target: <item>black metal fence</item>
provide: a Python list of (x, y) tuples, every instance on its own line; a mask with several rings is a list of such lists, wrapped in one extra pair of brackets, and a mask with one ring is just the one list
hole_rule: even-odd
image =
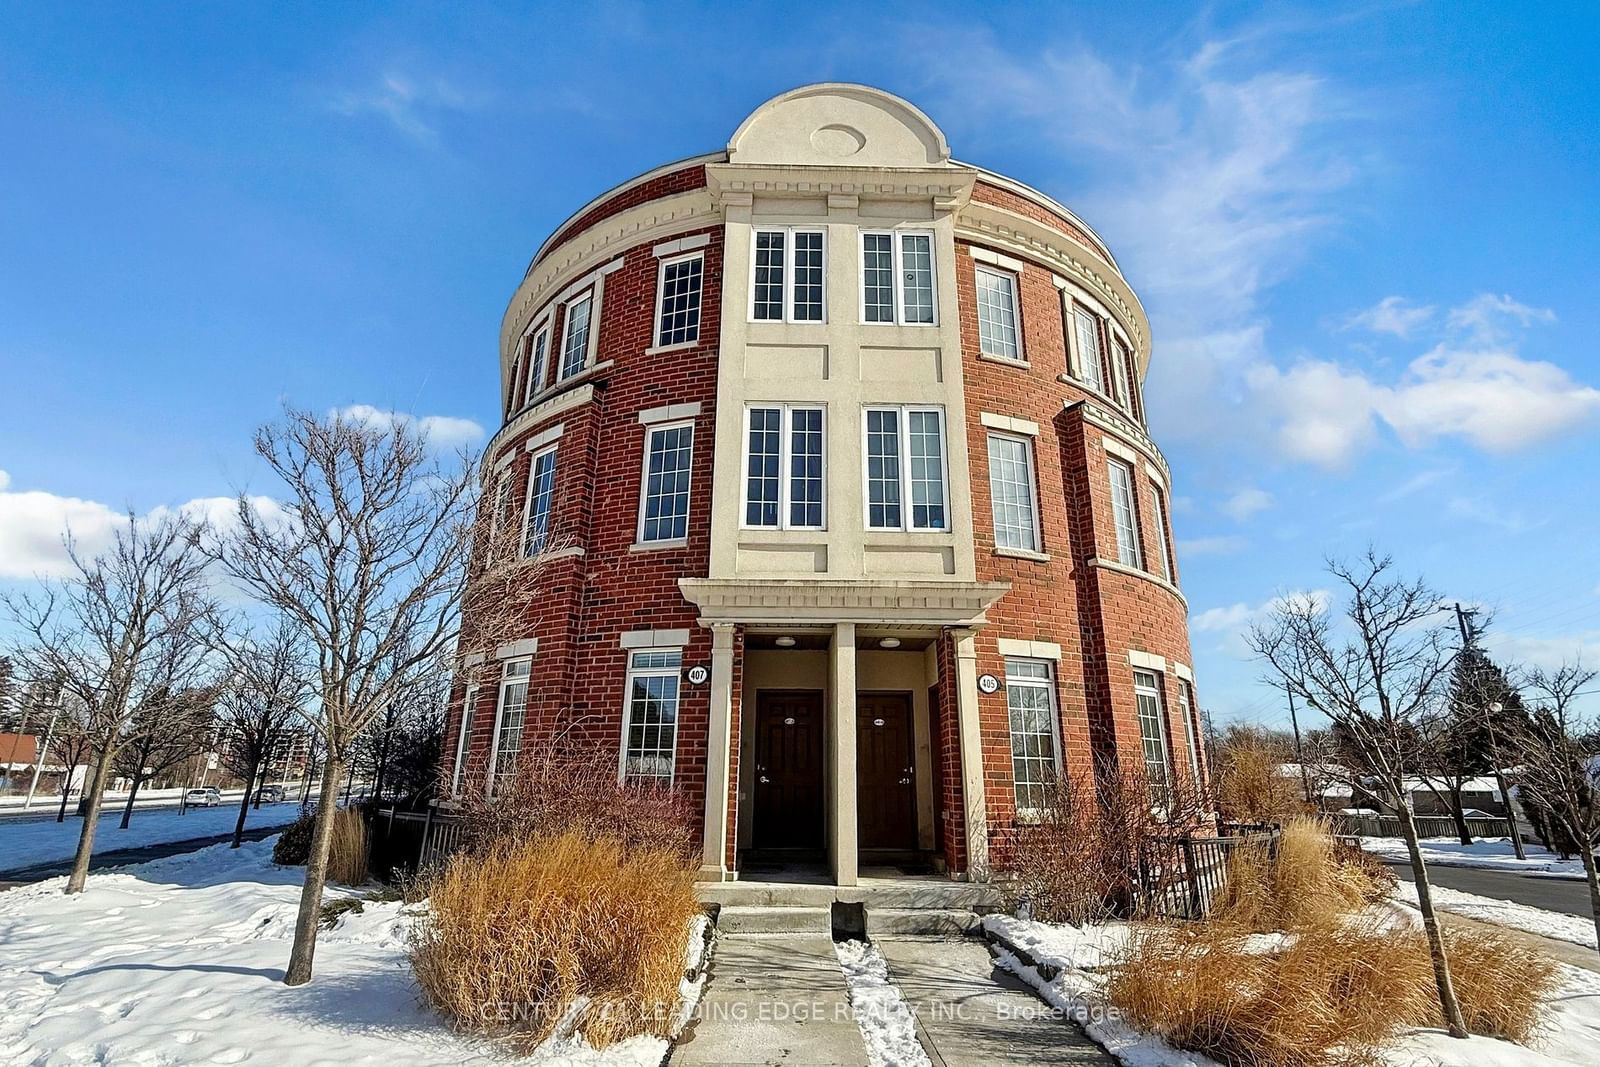
[[(1354, 816), (1341, 814), (1331, 817), (1332, 825), (1338, 833), (1372, 837), (1402, 837), (1398, 816), (1386, 815)], [(1442, 837), (1456, 838), (1459, 832), (1453, 817), (1417, 815), (1413, 817), (1419, 838)], [(1508, 837), (1511, 833), (1509, 821), (1498, 817), (1467, 818), (1465, 822), (1469, 835), (1476, 838)]]
[(415, 874), (419, 871), (442, 864), (462, 843), (463, 821), (459, 816), (440, 813), (431, 808), (424, 812), (401, 811), (392, 807), (374, 809), (369, 835), (369, 870), (386, 880)]
[(1140, 851), (1136, 871), (1137, 884), (1134, 908), (1137, 917), (1199, 919), (1209, 914), (1214, 902), (1226, 885), (1230, 860), (1239, 849), (1265, 849), (1269, 855), (1277, 848), (1278, 832), (1274, 827), (1236, 835), (1211, 837), (1189, 836), (1149, 842)]

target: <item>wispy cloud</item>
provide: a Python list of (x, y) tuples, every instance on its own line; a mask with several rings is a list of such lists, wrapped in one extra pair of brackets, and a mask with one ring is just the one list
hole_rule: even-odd
[(466, 91), (444, 78), (436, 76), (421, 77), (390, 70), (378, 76), (374, 82), (362, 88), (337, 92), (326, 103), (336, 113), (351, 118), (377, 116), (388, 122), (395, 130), (421, 143), (432, 144), (437, 142), (439, 123), (446, 114), (475, 110), (487, 100), (483, 95)]
[(1516, 534), (1524, 533), (1545, 525), (1548, 520), (1528, 520), (1519, 512), (1508, 511), (1495, 506), (1481, 497), (1455, 497), (1448, 502), (1447, 511), (1452, 516), (1468, 520)]
[(1378, 333), (1386, 333), (1402, 338), (1406, 337), (1433, 317), (1436, 309), (1433, 305), (1415, 305), (1401, 296), (1393, 295), (1384, 298), (1372, 307), (1349, 315), (1341, 327), (1345, 329), (1363, 329)]
[(354, 404), (334, 409), (329, 413), (369, 425), (383, 427), (399, 424), (413, 425), (429, 444), (437, 448), (451, 448), (469, 444), (482, 438), (485, 432), (482, 426), (473, 420), (459, 417), (434, 415), (419, 417), (406, 413), (383, 409), (368, 404)]
[(1230, 555), (1243, 551), (1250, 546), (1247, 538), (1235, 535), (1228, 535), (1179, 540), (1176, 546), (1180, 557), (1187, 558), (1202, 556)]
[(1236, 491), (1219, 505), (1219, 510), (1237, 522), (1245, 522), (1253, 516), (1274, 506), (1275, 498), (1271, 493), (1259, 488), (1251, 487)]
[(1376, 502), (1382, 504), (1393, 503), (1411, 496), (1452, 476), (1457, 471), (1452, 467), (1440, 467), (1422, 471), (1398, 484), (1376, 498)]

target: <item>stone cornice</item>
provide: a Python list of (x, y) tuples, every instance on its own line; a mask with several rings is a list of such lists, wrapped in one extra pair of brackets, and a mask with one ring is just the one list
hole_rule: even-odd
[(1113, 409), (1086, 399), (1065, 401), (1064, 410), (1080, 409), (1085, 421), (1111, 433), (1145, 456), (1145, 458), (1158, 467), (1166, 478), (1170, 489), (1170, 468), (1161, 451), (1143, 429), (1134, 422)]
[[(495, 463), (495, 458), (506, 441), (510, 441), (539, 424), (560, 413), (589, 402), (594, 398), (595, 389), (592, 380), (583, 384), (560, 389), (546, 399), (526, 408), (499, 429), (486, 446), (482, 454), (480, 476), (484, 475)], [(590, 368), (592, 372), (601, 372), (603, 367)]]
[(978, 174), (967, 168), (946, 167), (905, 169), (873, 167), (858, 168), (787, 165), (740, 165), (720, 163), (706, 165), (707, 181), (715, 200), (732, 203), (753, 195), (807, 197), (832, 195), (904, 200), (932, 200), (938, 210), (957, 210), (968, 203)]
[(796, 623), (844, 622), (954, 626), (984, 625), (986, 609), (1011, 589), (1008, 582), (914, 581), (895, 580), (723, 579), (682, 578), (677, 582), (684, 596), (699, 608), (701, 623), (782, 621)]
[(1135, 345), (1141, 379), (1149, 367), (1150, 343), (1148, 320), (1139, 299), (1114, 265), (1108, 262), (1099, 251), (1050, 226), (1001, 207), (974, 201), (962, 206), (956, 220), (956, 237), (1008, 251), (1047, 267), (1093, 295), (1112, 312)]
[(1177, 599), (1187, 611), (1187, 600), (1183, 593), (1171, 582), (1141, 569), (1126, 565), (1114, 560), (1098, 557), (1087, 560), (1088, 567), (1109, 571), (1147, 581), (1165, 590)]

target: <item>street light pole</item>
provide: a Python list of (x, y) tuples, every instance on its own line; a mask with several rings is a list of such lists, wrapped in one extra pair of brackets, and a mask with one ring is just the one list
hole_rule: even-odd
[(37, 755), (34, 772), (29, 790), (24, 800), (23, 809), (28, 811), (34, 798), (42, 769), (50, 745), (61, 708), (61, 702), (58, 697), (54, 702), (54, 707), (43, 745)]

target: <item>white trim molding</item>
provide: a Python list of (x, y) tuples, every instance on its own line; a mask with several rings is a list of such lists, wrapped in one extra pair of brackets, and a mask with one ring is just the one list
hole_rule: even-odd
[(1010, 658), (1044, 659), (1059, 662), (1062, 658), (1062, 647), (1057, 643), (1006, 638), (998, 638), (998, 649), (1001, 655)]
[(975, 261), (1002, 268), (1015, 274), (1021, 274), (1026, 265), (1023, 261), (977, 245), (972, 245), (970, 249), (972, 257)]
[(702, 407), (699, 402), (662, 406), (641, 410), (637, 417), (639, 424), (644, 425), (695, 418), (701, 414)]
[(980, 423), (986, 427), (1011, 433), (1033, 437), (1039, 437), (1040, 427), (1036, 422), (1016, 417), (1003, 415), (987, 412), (980, 412)]
[(1137, 451), (1121, 442), (1103, 435), (1102, 440), (1103, 449), (1109, 454), (1116, 456), (1137, 467), (1143, 458)]
[(1171, 661), (1171, 670), (1176, 676), (1192, 685), (1194, 681), (1194, 676), (1192, 670), (1188, 665), (1174, 661)]
[(686, 628), (673, 629), (637, 630), (621, 632), (619, 640), (620, 647), (631, 650), (636, 649), (665, 648), (684, 648), (689, 642), (690, 631)]
[(524, 446), (524, 451), (533, 452), (559, 440), (564, 435), (564, 423), (558, 423), (539, 432), (528, 439)]
[(1138, 568), (1124, 564), (1119, 561), (1102, 557), (1094, 557), (1087, 561), (1088, 566), (1111, 571), (1145, 580), (1161, 587), (1173, 595), (1187, 608), (1187, 597), (1174, 584), (1160, 576)]

